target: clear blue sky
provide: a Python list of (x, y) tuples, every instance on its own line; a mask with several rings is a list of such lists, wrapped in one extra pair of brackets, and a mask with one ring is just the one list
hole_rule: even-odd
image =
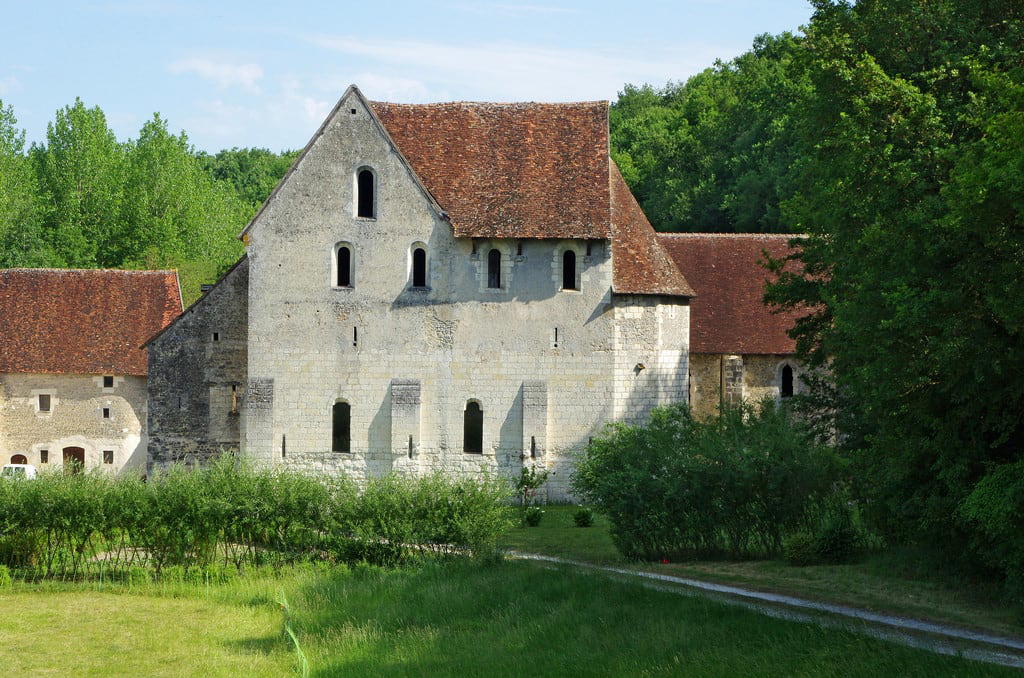
[(120, 139), (135, 137), (141, 124), (157, 110), (167, 118), (173, 130), (185, 129), (196, 146), (212, 151), (229, 146), (302, 147), (347, 85), (356, 82), (369, 98), (405, 102), (452, 100), (577, 100), (614, 99), (624, 83), (663, 83), (687, 78), (720, 58), (728, 59), (746, 50), (756, 34), (799, 30), (812, 13), (806, 0), (678, 0), (674, 2), (543, 0), (392, 2), (368, 0), (269, 2), (262, 0), (38, 0), (6, 6), (4, 38), (0, 43), (0, 99), (13, 107), (30, 140), (41, 140), (55, 110), (80, 96), (88, 105), (100, 105)]

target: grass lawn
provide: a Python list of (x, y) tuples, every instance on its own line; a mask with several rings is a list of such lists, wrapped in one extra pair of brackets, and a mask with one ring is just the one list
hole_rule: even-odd
[[(1024, 616), (1019, 608), (1005, 604), (997, 587), (977, 582), (966, 582), (922, 568), (920, 559), (912, 559), (896, 554), (877, 554), (854, 564), (799, 567), (792, 567), (781, 561), (657, 563), (631, 563), (639, 569), (682, 576), (860, 607), (880, 612), (886, 612), (967, 626), (1015, 636), (1024, 636)], [(595, 526), (588, 528), (576, 528), (572, 519), (575, 506), (549, 506), (539, 528), (514, 528), (505, 540), (506, 546), (523, 551), (547, 554), (602, 564), (625, 564), (609, 537), (607, 519), (596, 515)]]

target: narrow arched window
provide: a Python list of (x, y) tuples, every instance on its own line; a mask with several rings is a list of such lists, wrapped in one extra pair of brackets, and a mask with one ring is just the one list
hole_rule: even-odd
[(501, 288), (501, 252), (497, 249), (491, 249), (488, 255), (488, 262), (487, 266), (488, 276), (487, 288)]
[(420, 247), (414, 249), (412, 257), (412, 287), (423, 288), (427, 287), (426, 260), (426, 250)]
[(562, 289), (573, 290), (577, 289), (576, 278), (576, 255), (574, 251), (570, 250), (566, 250), (563, 255), (562, 268)]
[(343, 452), (347, 453), (351, 451), (350, 418), (350, 404), (343, 402), (336, 402), (333, 407), (332, 417), (333, 421), (332, 432), (332, 451), (337, 452)]
[(340, 246), (337, 251), (337, 287), (352, 287), (352, 254), (350, 248), (346, 246)]
[(365, 218), (375, 218), (376, 214), (375, 195), (375, 178), (373, 173), (369, 168), (365, 168), (358, 171), (357, 178), (357, 216)]
[(483, 413), (479, 403), (472, 401), (468, 401), (464, 414), (464, 451), (467, 453), (482, 454), (483, 448)]
[(784, 398), (792, 397), (794, 393), (793, 386), (793, 371), (791, 366), (785, 364), (781, 371), (780, 396)]

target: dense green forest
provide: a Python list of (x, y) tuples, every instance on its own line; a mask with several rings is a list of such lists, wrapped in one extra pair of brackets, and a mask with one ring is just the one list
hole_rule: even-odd
[[(804, 274), (785, 273), (766, 292), (771, 304), (812, 310), (795, 331), (804, 360), (827, 370), (828, 379), (813, 379), (801, 405), (849, 461), (849, 480), (868, 520), (891, 541), (938, 548), (946, 561), (1003, 574), (1018, 594), (1024, 594), (1024, 50), (1024, 4), (1017, 0), (813, 0), (814, 14), (802, 34), (757, 37), (750, 51), (676, 84), (626, 86), (610, 110), (612, 153), (656, 228), (667, 230), (807, 233), (798, 250)], [(295, 154), (235, 148), (212, 155), (196, 152), (184, 133), (173, 135), (158, 114), (144, 125), (136, 139), (117, 141), (99, 109), (77, 102), (57, 112), (44, 141), (27, 148), (11, 108), (0, 103), (0, 266), (177, 267), (190, 299), (242, 252), (235, 236), (285, 171)]]

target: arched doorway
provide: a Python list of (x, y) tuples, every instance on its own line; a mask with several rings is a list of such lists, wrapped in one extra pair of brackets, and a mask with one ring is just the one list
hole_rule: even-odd
[(10, 459), (10, 464), (19, 464), (24, 465), (28, 463), (26, 456), (21, 454), (14, 454)]
[(85, 450), (81, 447), (67, 447), (63, 449), (63, 462), (65, 473), (80, 473), (84, 470), (85, 462)]

